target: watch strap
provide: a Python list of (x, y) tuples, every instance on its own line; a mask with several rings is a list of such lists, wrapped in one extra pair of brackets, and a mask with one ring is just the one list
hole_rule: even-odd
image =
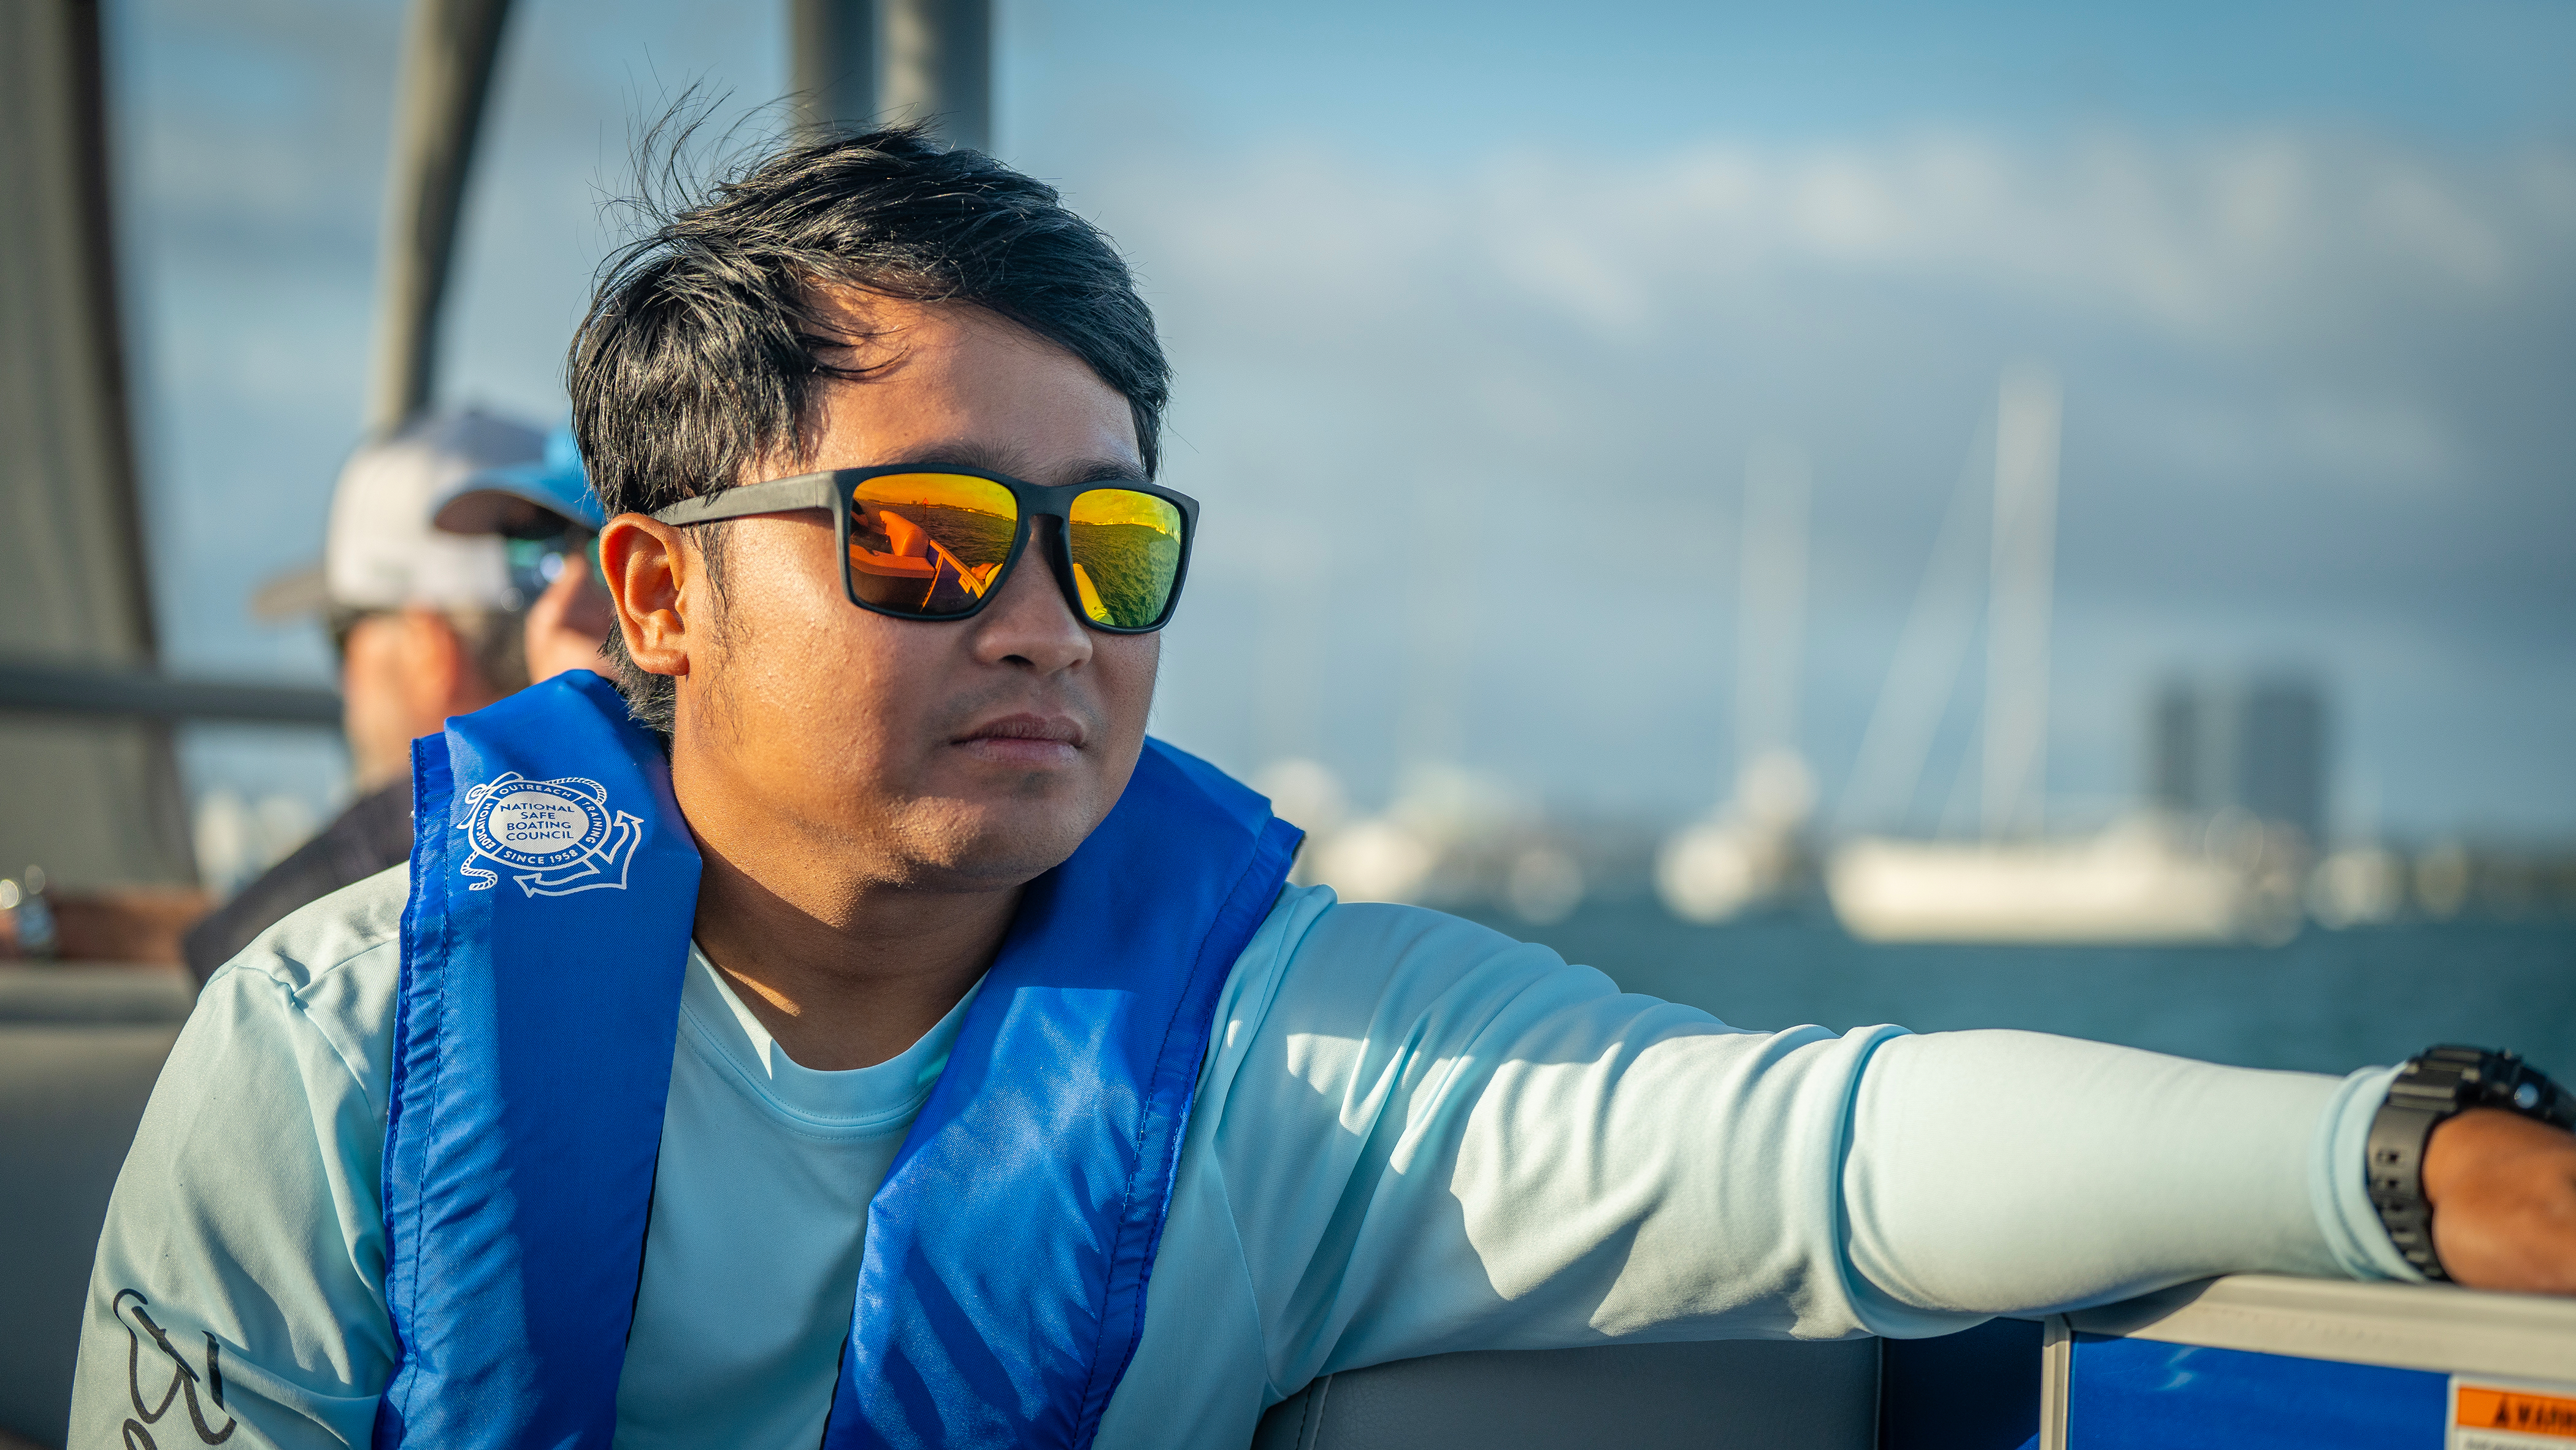
[(2493, 1107), (2566, 1129), (2576, 1129), (2576, 1097), (2515, 1055), (2451, 1043), (2430, 1048), (2402, 1065), (2372, 1123), (2368, 1138), (2366, 1176), (2369, 1195), (2395, 1250), (2429, 1280), (2448, 1281), (2432, 1239), (2432, 1210), (2422, 1186), (2423, 1156), (2433, 1129), (2450, 1117), (2473, 1108)]

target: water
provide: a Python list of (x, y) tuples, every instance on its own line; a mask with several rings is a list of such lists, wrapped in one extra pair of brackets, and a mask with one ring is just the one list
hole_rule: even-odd
[(1697, 1006), (1739, 1026), (1769, 1028), (1815, 1023), (1837, 1030), (1889, 1021), (1922, 1031), (2004, 1026), (2069, 1035), (2237, 1065), (2341, 1073), (2361, 1065), (2393, 1063), (2435, 1042), (2458, 1042), (2520, 1050), (2538, 1066), (2576, 1081), (2576, 921), (2411, 924), (2332, 931), (2314, 928), (2280, 948), (2168, 948), (1887, 946), (1856, 942), (1829, 921), (1788, 915), (1710, 928), (1678, 922), (1652, 903), (1588, 904), (1552, 927), (1494, 920), (1492, 926), (1603, 970), (1627, 989)]

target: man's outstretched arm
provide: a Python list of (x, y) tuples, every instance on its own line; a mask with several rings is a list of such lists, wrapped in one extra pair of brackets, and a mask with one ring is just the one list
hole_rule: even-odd
[[(1326, 1370), (1454, 1349), (1546, 1347), (1638, 1338), (1937, 1333), (1988, 1317), (2105, 1302), (2196, 1277), (2251, 1270), (2363, 1277), (2408, 1277), (2367, 1202), (2362, 1151), (2387, 1072), (2334, 1077), (2242, 1070), (2031, 1033), (1740, 1032), (1694, 1010), (1620, 993), (1605, 977), (1460, 921), (1400, 907), (1307, 908), (1272, 960), (1246, 960), (1231, 1044), (1213, 1058), (1201, 1109), (1234, 1215), (1282, 1391)], [(2576, 1183), (2535, 1193), (2483, 1148), (2463, 1186), (2434, 1183), (2444, 1242), (2486, 1219), (2576, 1209)], [(2482, 1130), (2464, 1118), (2441, 1133), (2460, 1144)], [(2504, 1286), (2464, 1259), (2462, 1281)], [(2535, 1243), (2530, 1228), (2497, 1228), (2513, 1244)]]

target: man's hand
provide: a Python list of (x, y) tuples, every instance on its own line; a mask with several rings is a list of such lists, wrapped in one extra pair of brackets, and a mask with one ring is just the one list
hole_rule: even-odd
[(570, 669), (587, 669), (605, 676), (610, 672), (601, 652), (606, 636), (616, 625), (613, 604), (582, 551), (566, 554), (563, 571), (530, 608), (525, 626), (528, 672), (531, 683), (541, 682)]
[[(87, 893), (49, 893), (47, 899), (54, 916), (56, 960), (175, 966), (182, 964), (181, 937), (214, 906), (204, 891), (188, 887), (125, 887)], [(17, 912), (0, 910), (0, 960), (21, 957)]]
[(2425, 1149), (2422, 1168), (2423, 1190), (2433, 1210), (2432, 1233), (2441, 1264), (2456, 1282), (2475, 1288), (2576, 1295), (2576, 1135), (2498, 1109), (2472, 1109), (2437, 1124)]

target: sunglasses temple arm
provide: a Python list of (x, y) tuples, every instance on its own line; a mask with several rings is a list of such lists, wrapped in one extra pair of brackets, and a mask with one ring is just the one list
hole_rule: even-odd
[(714, 494), (696, 496), (653, 513), (650, 517), (667, 525), (679, 526), (761, 514), (834, 507), (837, 487), (833, 473), (815, 473), (725, 489)]

